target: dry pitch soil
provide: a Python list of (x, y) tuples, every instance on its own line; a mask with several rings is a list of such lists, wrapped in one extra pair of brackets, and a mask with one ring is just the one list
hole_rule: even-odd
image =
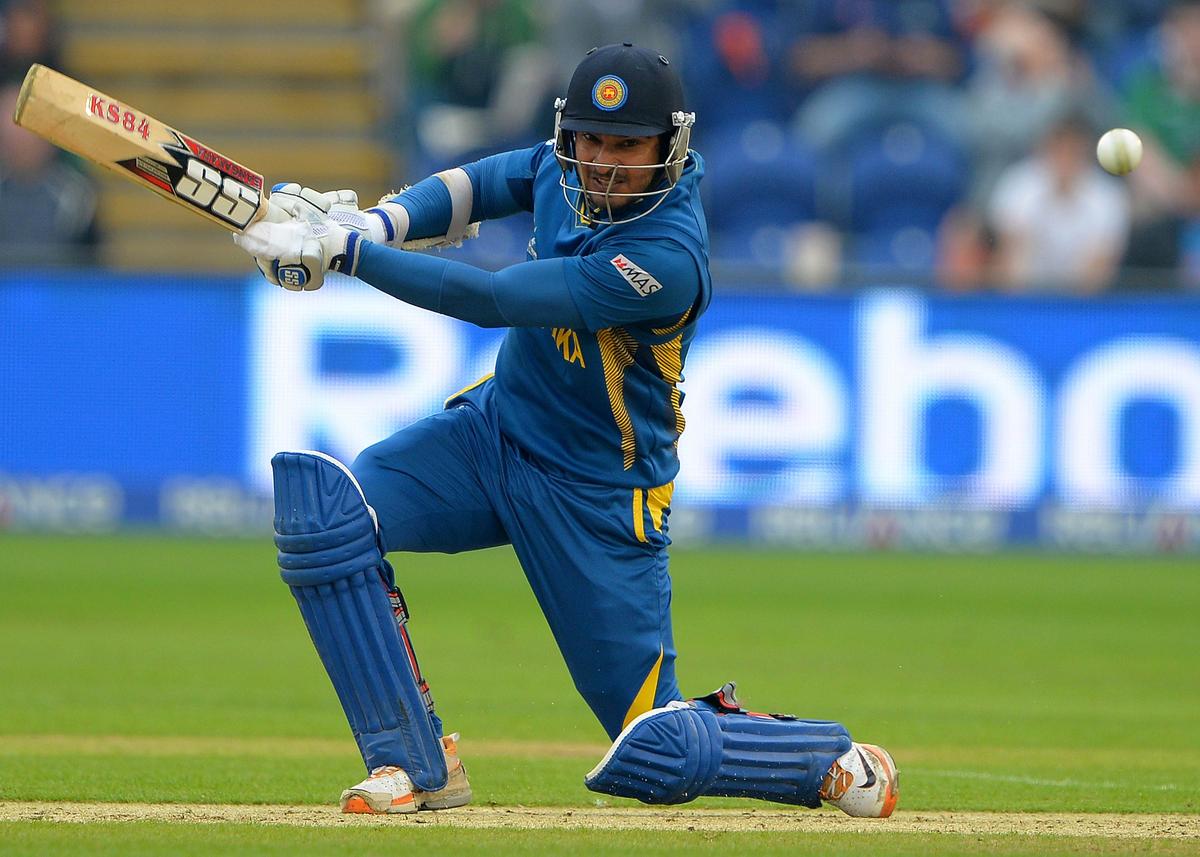
[(0, 802), (0, 821), (32, 820), (71, 823), (160, 821), (186, 823), (240, 823), (324, 827), (341, 827), (386, 824), (425, 824), (467, 828), (691, 830), (721, 832), (778, 831), (813, 832), (897, 832), (990, 835), (1008, 834), (1124, 838), (1200, 839), (1200, 816), (1165, 814), (1090, 814), (943, 812), (900, 811), (889, 820), (852, 819), (833, 811), (787, 811), (757, 810), (572, 808), (479, 806), (410, 815), (376, 816), (341, 815), (335, 807), (246, 805)]
[[(833, 809), (809, 810), (662, 808), (472, 806), (447, 811), (387, 816), (341, 815), (335, 806), (237, 805), (165, 803), (40, 802), (0, 801), (0, 821), (38, 820), (71, 823), (159, 821), (185, 823), (238, 823), (323, 827), (339, 827), (390, 824), (425, 824), (466, 828), (684, 830), (719, 832), (781, 831), (810, 832), (904, 832), (980, 835), (1044, 835), (1085, 837), (1182, 839), (1200, 841), (1200, 816), (1179, 814), (1008, 813), (904, 811), (886, 820), (852, 819)], [(133, 736), (0, 736), (0, 751), (45, 750), (91, 754), (150, 752), (160, 755), (207, 753), (238, 756), (250, 752), (268, 752), (282, 756), (340, 752), (346, 742), (316, 739), (252, 739)], [(472, 750), (495, 755), (548, 755), (586, 759), (597, 759), (606, 747), (589, 744), (491, 741), (471, 743)]]

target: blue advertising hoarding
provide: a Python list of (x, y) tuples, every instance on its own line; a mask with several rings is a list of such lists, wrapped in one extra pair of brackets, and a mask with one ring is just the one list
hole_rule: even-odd
[[(717, 294), (686, 365), (685, 431), (672, 525), (676, 538), (734, 537), (766, 544), (987, 549), (1014, 542), (1100, 550), (1200, 548), (1200, 299), (1117, 297), (1094, 300), (989, 296), (947, 297), (883, 289), (831, 296)], [(358, 283), (337, 278), (318, 293), (290, 294), (249, 278), (7, 273), (0, 276), (0, 526), (23, 529), (104, 530), (131, 524), (210, 532), (262, 531), (270, 519), (268, 458), (277, 449), (318, 448), (347, 460), (373, 441), (439, 408), (446, 396), (490, 371), (503, 332), (480, 329), (407, 306)]]

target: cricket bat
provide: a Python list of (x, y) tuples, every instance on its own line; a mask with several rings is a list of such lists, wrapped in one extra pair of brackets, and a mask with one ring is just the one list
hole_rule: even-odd
[(268, 208), (263, 176), (218, 153), (177, 130), (132, 107), (45, 66), (36, 63), (28, 70), (17, 100), (14, 123), (79, 156), (107, 168), (232, 231), (241, 231), (266, 215)]

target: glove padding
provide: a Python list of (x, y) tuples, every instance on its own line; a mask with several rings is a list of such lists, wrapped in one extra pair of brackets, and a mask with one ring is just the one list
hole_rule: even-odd
[(268, 281), (292, 291), (313, 291), (323, 286), (325, 271), (330, 270), (354, 275), (360, 236), (326, 217), (318, 218), (306, 211), (303, 216), (293, 217), (281, 223), (264, 219), (248, 227), (245, 231), (234, 236), (235, 243), (255, 258), (258, 267)]
[(322, 192), (292, 182), (274, 185), (269, 200), (270, 204), (278, 207), (294, 218), (328, 219), (377, 243), (386, 243), (388, 239), (387, 230), (383, 222), (383, 215), (360, 210), (356, 191), (350, 189)]
[(282, 222), (290, 217), (306, 214), (317, 217), (326, 217), (352, 231), (358, 232), (373, 242), (407, 250), (442, 249), (452, 247), (461, 247), (464, 241), (477, 237), (479, 233), (479, 223), (470, 223), (463, 233), (452, 238), (444, 235), (409, 239), (407, 235), (408, 215), (396, 201), (408, 188), (384, 195), (372, 209), (360, 210), (356, 191), (350, 189), (322, 192), (291, 182), (276, 184), (272, 190), (267, 219), (273, 222)]
[(271, 205), (283, 209), (290, 217), (325, 217), (333, 206), (338, 205), (343, 207), (350, 206), (357, 209), (357, 193), (349, 189), (325, 192), (320, 192), (293, 182), (276, 184), (272, 187), (269, 199)]
[(268, 281), (293, 291), (316, 290), (323, 285), (325, 269), (352, 273), (357, 264), (357, 242), (359, 237), (408, 250), (461, 246), (464, 239), (477, 237), (479, 223), (470, 223), (465, 232), (453, 239), (446, 236), (407, 240), (407, 214), (394, 200), (404, 192), (387, 194), (374, 209), (359, 211), (357, 193), (349, 189), (321, 192), (294, 182), (276, 184), (272, 189), (266, 217), (233, 238), (235, 242), (252, 255), (261, 273)]
[(380, 218), (358, 210), (357, 193), (350, 189), (322, 192), (291, 182), (277, 184), (272, 188), (267, 216), (241, 233), (234, 235), (234, 242), (252, 255), (259, 270), (269, 282), (294, 291), (318, 290), (323, 284), (325, 270), (343, 270), (348, 231), (376, 241), (386, 240), (386, 233)]

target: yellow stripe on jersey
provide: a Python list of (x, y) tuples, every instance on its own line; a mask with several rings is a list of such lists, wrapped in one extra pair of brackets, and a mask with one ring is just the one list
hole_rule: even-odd
[(673, 493), (673, 481), (664, 485), (649, 489), (647, 496), (647, 504), (655, 529), (661, 532), (663, 511), (669, 507)]
[(633, 491), (633, 506), (632, 510), (634, 529), (636, 536), (640, 542), (648, 542), (645, 533), (644, 516), (643, 490), (636, 487)]
[(494, 376), (494, 373), (488, 373), (476, 381), (466, 386), (450, 396), (443, 402), (443, 408), (451, 401), (483, 384)]
[(626, 331), (620, 328), (609, 328), (598, 331), (596, 335), (600, 351), (607, 390), (614, 419), (620, 433), (624, 470), (632, 469), (636, 459), (636, 444), (633, 425), (624, 400), (624, 374), (626, 369), (633, 364), (637, 343)]
[(637, 717), (653, 709), (659, 676), (664, 653), (660, 644), (660, 653), (628, 710), (623, 722), (622, 728), (626, 727)]
[(652, 332), (657, 335), (668, 335), (680, 331), (690, 318), (692, 310), (688, 309), (675, 324), (665, 328), (653, 328)]
[(682, 381), (682, 333), (667, 342), (650, 346), (664, 381), (671, 383), (670, 400), (675, 422), (675, 428), (677, 436), (683, 433), (686, 423), (681, 407), (682, 394), (677, 385)]

